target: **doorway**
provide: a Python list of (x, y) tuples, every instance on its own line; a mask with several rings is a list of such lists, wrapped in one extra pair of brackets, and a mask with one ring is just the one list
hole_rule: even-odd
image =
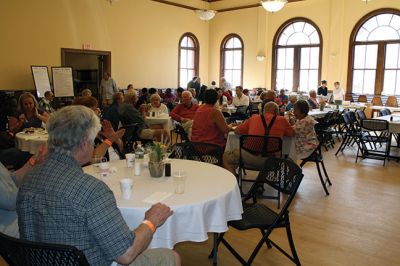
[(79, 96), (84, 89), (89, 89), (92, 91), (92, 95), (101, 101), (99, 93), (99, 88), (103, 73), (107, 72), (111, 74), (111, 52), (109, 51), (86, 50), (78, 49), (61, 48), (61, 60), (62, 66), (72, 67), (73, 71), (74, 91), (74, 96)]

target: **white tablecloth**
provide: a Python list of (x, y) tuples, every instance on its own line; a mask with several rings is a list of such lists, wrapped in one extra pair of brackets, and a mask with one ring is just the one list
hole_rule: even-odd
[(314, 109), (312, 110), (307, 114), (315, 118), (322, 118), (330, 111), (332, 111), (332, 109), (327, 108), (322, 111), (319, 110), (321, 109)]
[(161, 124), (165, 130), (169, 131), (173, 130), (173, 125), (172, 120), (170, 116), (159, 116), (153, 117), (147, 116), (145, 119), (145, 123), (149, 126), (157, 124)]
[[(282, 155), (287, 156), (293, 160), (296, 160), (296, 153), (294, 137), (283, 137), (282, 144)], [(232, 151), (236, 149), (239, 150), (240, 144), (240, 135), (235, 134), (234, 132), (230, 132), (228, 135), (227, 141), (225, 149), (225, 152), (230, 151)]]
[[(227, 221), (241, 219), (242, 209), (241, 198), (236, 179), (230, 172), (220, 167), (201, 162), (182, 160), (171, 160), (172, 172), (182, 170), (188, 172), (186, 183), (185, 193), (181, 195), (174, 194), (162, 202), (173, 208), (174, 214), (156, 232), (149, 248), (173, 248), (176, 243), (187, 241), (201, 242), (208, 239), (207, 232), (224, 232), (228, 230)], [(147, 168), (142, 167), (141, 176), (133, 176), (133, 168), (127, 168), (124, 160), (109, 163), (117, 168), (117, 172), (108, 177), (104, 181), (114, 193), (118, 206), (126, 222), (131, 229), (136, 228), (144, 218), (145, 211), (152, 207), (150, 203), (143, 202), (143, 200), (156, 192), (174, 192), (173, 187), (172, 177), (151, 178)], [(119, 184), (119, 180), (130, 176), (133, 181), (132, 199), (128, 200), (122, 199)], [(86, 166), (83, 171), (96, 176), (93, 166)]]
[(45, 144), (47, 144), (48, 136), (47, 132), (43, 129), (35, 129), (34, 133), (24, 133), (23, 131), (16, 134), (16, 138), (17, 146), (20, 150), (29, 152), (32, 154), (36, 154), (41, 146)]
[[(389, 131), (390, 133), (399, 134), (400, 132), (400, 114), (391, 114), (393, 115), (382, 116), (374, 118), (375, 119), (385, 120), (388, 121), (389, 125)], [(393, 117), (393, 121), (389, 121), (391, 120), (391, 117)]]

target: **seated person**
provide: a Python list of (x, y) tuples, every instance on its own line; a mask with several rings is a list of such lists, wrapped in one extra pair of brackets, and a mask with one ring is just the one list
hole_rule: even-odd
[(321, 82), (321, 86), (318, 89), (317, 93), (318, 95), (327, 96), (328, 93), (327, 82), (326, 80), (322, 80)]
[(85, 89), (81, 92), (81, 96), (84, 97), (92, 96), (92, 91), (89, 89)]
[(232, 103), (233, 98), (232, 95), (228, 89), (221, 88), (222, 92), (223, 90), (223, 95), (227, 98), (228, 102), (228, 105), (231, 105)]
[(157, 89), (153, 88), (151, 88), (148, 90), (148, 94), (147, 103), (151, 102), (150, 101), (150, 97), (154, 94), (157, 94)]
[[(121, 129), (115, 132), (113, 129), (112, 125), (108, 120), (103, 120), (102, 124), (103, 128), (96, 137), (95, 142), (95, 148), (93, 152), (93, 158), (99, 157), (108, 156), (108, 150), (112, 145), (114, 149), (119, 150), (119, 154), (123, 149), (123, 144), (121, 139), (125, 132), (125, 129)], [(85, 97), (80, 97), (76, 99), (73, 103), (73, 105), (82, 105), (87, 107), (94, 111), (97, 116), (100, 117), (100, 110), (98, 107), (98, 103), (97, 99), (91, 96)]]
[(48, 147), (49, 151), (46, 161), (36, 167), (27, 175), (27, 179), (20, 188), (17, 199), (17, 209), (20, 237), (25, 240), (74, 246), (83, 252), (90, 265), (110, 265), (114, 261), (124, 265), (180, 265), (179, 255), (169, 249), (160, 249), (146, 250), (157, 228), (161, 226), (172, 214), (171, 209), (164, 204), (158, 203), (152, 206), (145, 214), (144, 221), (135, 229), (131, 231), (122, 216), (113, 193), (104, 182), (82, 171), (82, 166), (90, 161), (93, 151), (93, 142), (101, 127), (99, 118), (92, 110), (84, 106), (67, 106), (55, 112), (50, 118), (47, 125), (49, 136)]
[(285, 94), (285, 90), (283, 89), (281, 89), (279, 94), (278, 97), (281, 100), (282, 104), (287, 104), (289, 100), (289, 97)]
[(178, 87), (176, 91), (176, 97), (175, 102), (180, 103), (182, 102), (182, 94), (184, 91), (185, 90), (181, 87)]
[(315, 90), (310, 90), (309, 95), (309, 99), (306, 101), (308, 102), (311, 109), (318, 109), (320, 106), (317, 99), (317, 95)]
[(226, 107), (228, 105), (228, 101), (226, 96), (222, 94), (224, 93), (223, 92), (222, 89), (218, 88), (215, 88), (216, 92), (217, 90), (218, 95), (218, 99), (217, 104), (221, 107)]
[(167, 105), (169, 104), (173, 104), (175, 102), (176, 98), (177, 97), (173, 94), (171, 89), (169, 87), (164, 94), (163, 98), (163, 102)]
[[(264, 106), (264, 115), (254, 115), (235, 128), (235, 134), (244, 135), (253, 135), (264, 136), (268, 131), (268, 136), (283, 138), (281, 137), (285, 136), (294, 137), (295, 132), (288, 122), (283, 116), (279, 116), (279, 106), (273, 102), (269, 102)], [(236, 175), (235, 170), (239, 163), (239, 151), (232, 151), (224, 154), (224, 168)], [(245, 151), (243, 151), (242, 155), (245, 159), (246, 163), (257, 169), (262, 169), (264, 162), (264, 160)], [(265, 119), (265, 124), (262, 120)]]
[(174, 109), (171, 111), (170, 115), (172, 119), (176, 121), (181, 123), (186, 132), (190, 138), (191, 134), (193, 119), (196, 112), (199, 107), (199, 105), (195, 104), (193, 104), (192, 100), (192, 96), (191, 92), (185, 90), (182, 94), (182, 100), (180, 104), (176, 105)]
[(269, 90), (265, 92), (263, 92), (260, 96), (260, 98), (262, 101), (260, 108), (260, 113), (265, 109), (265, 105), (269, 102), (275, 102), (276, 96), (276, 94), (274, 90)]
[(166, 130), (162, 129), (150, 129), (145, 123), (144, 119), (139, 111), (135, 107), (137, 100), (137, 96), (136, 91), (125, 95), (124, 103), (119, 106), (119, 114), (120, 120), (123, 126), (135, 125), (136, 132), (128, 132), (131, 134), (137, 134), (141, 139), (161, 141), (162, 137), (166, 143), (169, 143), (169, 134)]
[[(147, 104), (148, 102), (149, 95), (148, 94), (148, 89), (146, 88), (142, 88), (140, 95), (135, 106), (137, 110), (138, 109), (139, 111), (140, 106), (144, 104)], [(136, 93), (137, 92), (132, 92), (132, 91), (127, 93), (128, 94)]]
[(16, 209), (16, 203), (18, 191), (18, 187), (24, 182), (26, 175), (32, 169), (35, 164), (41, 163), (44, 159), (47, 153), (47, 149), (43, 147), (39, 151), (38, 155), (30, 158), (28, 162), (21, 168), (13, 172), (9, 172), (1, 162), (0, 165), (0, 232), (15, 238), (19, 238), (19, 233)]
[(44, 93), (44, 97), (40, 100), (39, 105), (40, 108), (45, 111), (49, 114), (55, 111), (51, 104), (54, 98), (54, 95), (52, 91), (47, 91)]
[(196, 97), (197, 97), (196, 90), (193, 88), (188, 88), (187, 91), (189, 91), (192, 95), (192, 103), (195, 104), (199, 104), (199, 103)]
[(243, 94), (243, 87), (239, 86), (236, 86), (236, 96), (234, 97), (232, 102), (235, 107), (242, 106), (250, 106), (248, 105), (250, 104), (249, 97)]
[(166, 105), (162, 103), (161, 102), (161, 97), (157, 94), (152, 94), (150, 98), (150, 105), (148, 111), (151, 114), (153, 112), (157, 115), (163, 114), (167, 114), (168, 116), (168, 109)]
[(194, 116), (193, 123), (191, 140), (194, 142), (202, 142), (214, 144), (224, 147), (226, 143), (225, 134), (232, 130), (232, 126), (226, 124), (224, 117), (220, 110), (216, 106), (218, 98), (218, 93), (214, 90), (206, 90), (205, 95), (205, 104), (201, 105), (196, 112)]
[(120, 104), (122, 104), (124, 99), (123, 94), (120, 92), (115, 92), (112, 99), (112, 104), (104, 110), (103, 119), (109, 121), (113, 127), (114, 131), (117, 131), (119, 127), (119, 115), (118, 111)]
[(34, 96), (31, 93), (27, 92), (22, 94), (19, 98), (18, 105), (18, 109), (17, 116), (9, 119), (9, 124), (10, 130), (14, 133), (18, 132), (26, 128), (34, 127), (35, 128), (40, 128), (42, 125), (42, 123), (46, 123), (49, 117), (48, 113), (38, 107), (38, 103)]
[(293, 94), (289, 96), (289, 101), (287, 105), (286, 106), (285, 111), (289, 111), (293, 110), (294, 106), (294, 105), (297, 101), (297, 95), (293, 95)]
[(317, 122), (310, 116), (308, 116), (309, 106), (307, 102), (303, 100), (300, 100), (295, 103), (294, 108), (294, 114), (297, 120), (293, 127), (296, 133), (295, 138), (295, 142), (296, 154), (298, 159), (302, 159), (306, 158), (311, 155), (314, 150), (318, 147), (319, 143), (315, 130), (315, 125)]
[(133, 84), (128, 84), (127, 88), (126, 93), (130, 93), (134, 91), (134, 89)]

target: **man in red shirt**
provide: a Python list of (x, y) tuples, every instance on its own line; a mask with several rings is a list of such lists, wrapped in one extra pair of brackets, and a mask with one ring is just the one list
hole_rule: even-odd
[[(284, 116), (279, 116), (279, 107), (276, 103), (272, 102), (267, 102), (264, 108), (264, 116), (266, 124), (269, 128), (269, 136), (283, 138), (283, 136), (287, 136), (291, 137), (295, 135), (295, 131)], [(241, 135), (253, 135), (264, 136), (266, 131), (261, 115), (254, 115), (241, 124), (235, 129), (235, 133)], [(239, 157), (238, 159), (239, 151), (232, 151), (229, 153), (224, 154), (224, 168), (234, 173), (238, 165)], [(252, 165), (255, 168), (259, 168), (261, 171), (264, 161), (260, 158), (256, 157), (248, 153), (243, 151), (241, 156), (245, 157), (246, 164)], [(271, 123), (273, 119), (275, 121)]]
[(174, 109), (170, 112), (170, 115), (174, 121), (180, 122), (190, 138), (191, 136), (191, 130), (194, 116), (198, 108), (198, 104), (193, 104), (192, 101), (192, 96), (191, 92), (185, 90), (182, 94), (182, 103), (176, 105)]

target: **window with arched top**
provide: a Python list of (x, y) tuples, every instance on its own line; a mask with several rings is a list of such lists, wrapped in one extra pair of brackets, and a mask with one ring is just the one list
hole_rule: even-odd
[(283, 24), (277, 32), (274, 39), (274, 44), (272, 78), (272, 82), (271, 87), (275, 89), (285, 89), (291, 91), (307, 91), (317, 88), (320, 80), (321, 72), (322, 40), (320, 31), (316, 25), (311, 21), (305, 18), (294, 18)]
[(233, 89), (236, 86), (242, 86), (243, 80), (243, 63), (244, 45), (242, 40), (240, 36), (236, 34), (230, 34), (224, 38), (221, 44), (221, 64), (220, 77), (224, 77), (232, 86)]
[(194, 76), (198, 76), (199, 70), (199, 43), (195, 35), (191, 33), (186, 33), (179, 39), (179, 60), (178, 79), (179, 87), (186, 88), (189, 81), (193, 79)]
[(383, 9), (369, 13), (358, 22), (353, 30), (351, 38), (351, 43), (349, 60), (350, 68), (348, 80), (348, 92), (360, 94), (375, 94), (379, 95), (384, 94), (400, 94), (400, 10), (388, 9)]

